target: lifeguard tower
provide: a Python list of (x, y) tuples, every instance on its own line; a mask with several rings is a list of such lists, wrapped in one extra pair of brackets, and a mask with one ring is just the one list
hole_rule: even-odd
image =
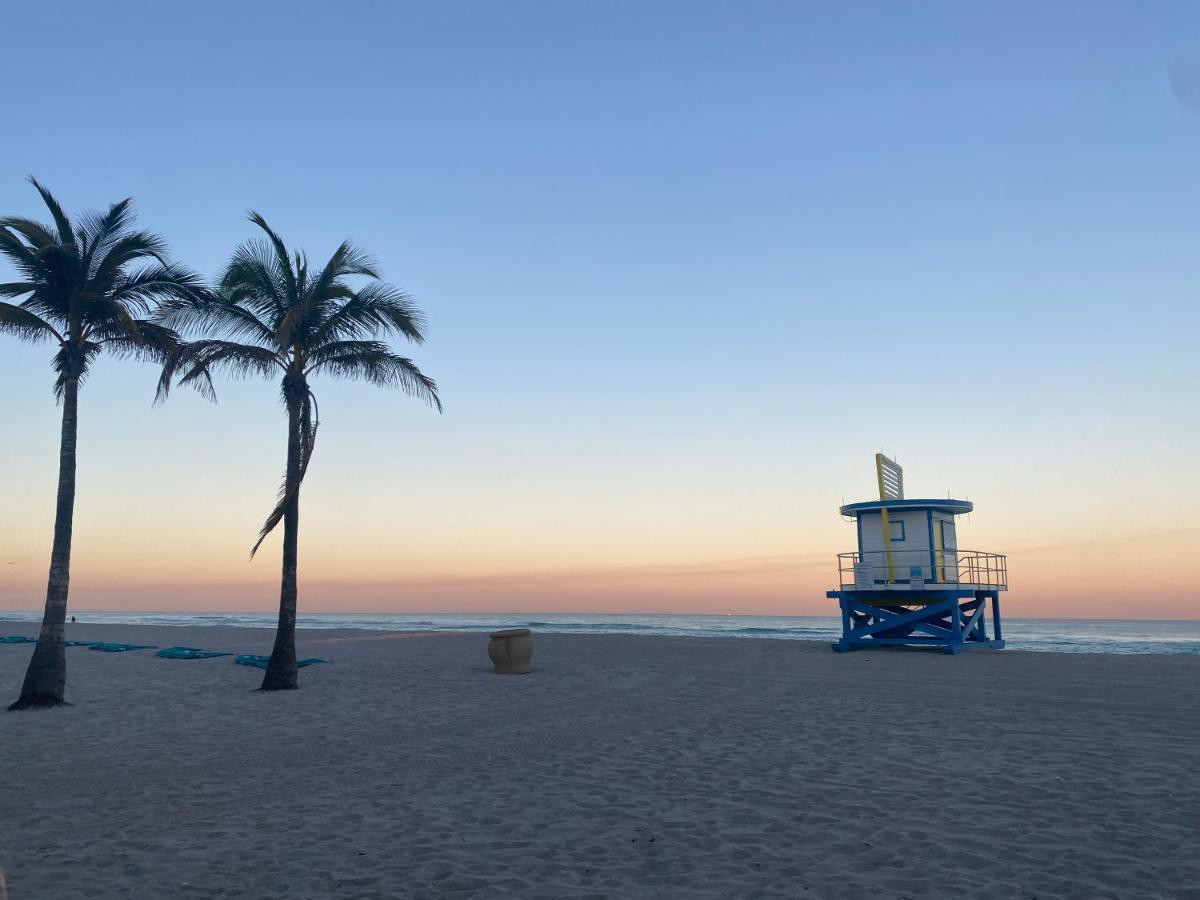
[[(1005, 555), (958, 549), (954, 517), (973, 511), (973, 503), (963, 500), (905, 499), (902, 467), (882, 454), (875, 454), (879, 499), (843, 505), (840, 514), (856, 521), (859, 550), (838, 555), (840, 589), (827, 592), (827, 597), (841, 602), (842, 638), (832, 646), (836, 652), (901, 645), (932, 647), (954, 655), (968, 648), (1003, 648), (999, 593), (1007, 590), (1007, 564)], [(987, 601), (991, 602), (992, 634), (988, 634), (986, 614)]]

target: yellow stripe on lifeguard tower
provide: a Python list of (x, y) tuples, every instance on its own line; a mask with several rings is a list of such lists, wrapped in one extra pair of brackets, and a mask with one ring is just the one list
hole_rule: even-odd
[[(904, 499), (903, 470), (898, 463), (880, 453), (876, 453), (875, 458), (880, 501)], [(884, 507), (881, 511), (883, 539), (889, 583), (893, 583), (895, 579), (893, 556), (888, 510)]]

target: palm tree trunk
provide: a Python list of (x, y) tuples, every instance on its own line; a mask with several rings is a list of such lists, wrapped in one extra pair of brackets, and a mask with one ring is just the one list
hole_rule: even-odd
[(302, 423), (301, 410), (302, 398), (285, 386), (289, 425), (285, 487), (286, 504), (283, 521), (284, 529), (280, 604), (276, 636), (272, 652), (260, 690), (265, 691), (298, 689), (298, 671), (295, 644), (295, 627), (298, 592), (297, 588), (299, 496), (299, 483), (301, 475), (301, 439)]
[(68, 378), (63, 385), (63, 407), (60, 446), (60, 462), (54, 533), (43, 621), (39, 637), (27, 669), (19, 698), (8, 709), (46, 708), (64, 704), (66, 670), (64, 628), (67, 606), (75, 492), (79, 378)]

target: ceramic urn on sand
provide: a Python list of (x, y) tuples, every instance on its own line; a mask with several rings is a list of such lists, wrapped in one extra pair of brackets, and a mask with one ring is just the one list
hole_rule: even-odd
[(497, 674), (526, 674), (532, 670), (533, 641), (530, 629), (508, 629), (491, 633), (488, 652)]

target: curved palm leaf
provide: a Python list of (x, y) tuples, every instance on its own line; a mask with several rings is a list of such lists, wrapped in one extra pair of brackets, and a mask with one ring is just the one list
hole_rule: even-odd
[(341, 339), (360, 339), (394, 332), (417, 344), (424, 343), (425, 318), (410, 297), (402, 291), (384, 283), (372, 283), (357, 291), (322, 323), (315, 336), (316, 344)]
[(0, 221), (0, 225), (10, 228), (26, 240), (30, 247), (40, 250), (53, 246), (58, 242), (56, 237), (48, 226), (30, 219), (18, 217), (8, 217)]
[(268, 348), (215, 339), (206, 339), (178, 345), (165, 357), (156, 399), (159, 403), (167, 398), (173, 380), (182, 385), (191, 385), (212, 400), (216, 399), (211, 377), (214, 372), (224, 371), (236, 377), (255, 375), (269, 376), (284, 367), (276, 353)]
[(441, 412), (442, 407), (435, 382), (423, 374), (412, 360), (393, 353), (385, 343), (372, 341), (343, 341), (325, 345), (313, 353), (307, 372), (314, 374), (326, 373), (353, 380), (361, 380), (378, 386), (399, 388), (410, 395), (421, 399)]
[(49, 339), (55, 339), (62, 343), (64, 337), (50, 324), (32, 312), (20, 306), (0, 302), (0, 332), (6, 332), (27, 340), (35, 341)]
[(69, 219), (58, 202), (49, 191), (40, 184), (32, 175), (29, 180), (38, 192), (53, 217), (57, 230), (57, 242), (67, 247), (74, 248), (75, 236)]

